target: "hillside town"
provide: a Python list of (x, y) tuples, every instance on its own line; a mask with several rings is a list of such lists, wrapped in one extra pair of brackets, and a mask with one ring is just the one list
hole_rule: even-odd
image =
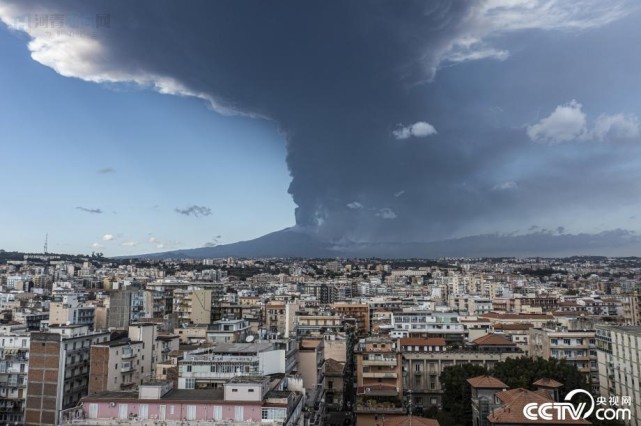
[[(522, 387), (514, 388), (492, 374), (511, 360), (555, 360), (579, 374), (579, 384), (601, 402), (617, 396), (617, 407), (626, 409), (629, 418), (616, 419), (630, 425), (641, 425), (641, 298), (641, 260), (636, 258), (496, 259), (385, 260), (377, 259), (235, 259), (167, 260), (107, 259), (95, 254), (88, 256), (24, 255), (2, 253), (1, 278), (0, 423), (23, 425), (150, 425), (154, 424), (243, 425), (407, 425), (468, 424), (478, 425), (557, 424), (544, 419), (525, 420), (523, 407), (531, 402), (557, 401), (571, 390), (554, 377), (534, 377)], [(448, 369), (467, 365), (488, 372), (464, 380), (469, 397), (462, 401), (467, 418), (448, 421)], [(592, 424), (582, 418), (577, 424)]]

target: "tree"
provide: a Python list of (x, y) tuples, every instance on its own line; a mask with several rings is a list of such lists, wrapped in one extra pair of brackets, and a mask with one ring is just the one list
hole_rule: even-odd
[(447, 424), (458, 425), (465, 425), (470, 424), (472, 419), (471, 396), (471, 388), (466, 379), (478, 376), (488, 374), (487, 370), (483, 366), (468, 364), (456, 365), (458, 366), (447, 367), (443, 370), (439, 378), (443, 388), (443, 394), (442, 398), (443, 406), (443, 410), (448, 414), (451, 421)]
[(512, 388), (523, 388), (531, 390), (535, 390), (534, 382), (542, 378), (548, 378), (553, 379), (563, 384), (563, 386), (560, 390), (560, 397), (562, 398), (570, 391), (579, 388), (589, 390), (586, 384), (583, 376), (574, 365), (568, 363), (564, 360), (538, 358), (534, 359), (527, 357), (522, 357), (518, 358), (510, 358), (496, 364), (491, 374)]

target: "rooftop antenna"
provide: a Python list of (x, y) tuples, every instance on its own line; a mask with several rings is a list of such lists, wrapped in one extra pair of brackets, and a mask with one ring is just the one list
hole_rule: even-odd
[(44, 245), (44, 254), (47, 254), (48, 252), (48, 233), (46, 233)]

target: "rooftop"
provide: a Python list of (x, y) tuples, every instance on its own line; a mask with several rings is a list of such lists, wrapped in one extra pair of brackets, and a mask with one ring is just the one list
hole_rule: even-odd
[(492, 376), (485, 375), (483, 376), (479, 376), (468, 379), (467, 381), (471, 386), (475, 388), (490, 389), (507, 389), (510, 387), (498, 379)]

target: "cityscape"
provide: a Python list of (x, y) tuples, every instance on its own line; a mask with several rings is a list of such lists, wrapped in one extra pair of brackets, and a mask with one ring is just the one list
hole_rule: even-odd
[[(0, 252), (1, 300), (0, 422), (4, 424), (117, 425), (187, 424), (204, 425), (384, 425), (624, 424), (637, 426), (641, 417), (641, 399), (639, 347), (641, 340), (641, 258), (576, 257), (572, 258), (449, 258), (436, 261), (364, 259), (177, 259), (173, 260), (107, 259), (98, 254), (80, 256)], [(528, 404), (559, 402), (577, 388), (589, 394), (597, 404), (591, 416), (568, 417), (525, 410)]]
[(0, 177), (4, 183), (0, 207), (0, 426), (501, 426), (544, 425), (641, 426), (641, 7), (632, 0), (375, 0), (322, 2), (309, 0), (135, 0), (0, 0)]

